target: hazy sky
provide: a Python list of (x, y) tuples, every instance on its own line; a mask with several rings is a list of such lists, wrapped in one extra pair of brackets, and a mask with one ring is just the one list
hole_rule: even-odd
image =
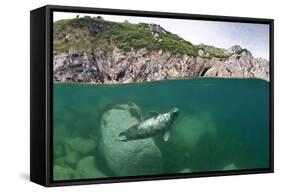
[[(269, 25), (265, 24), (234, 23), (228, 22), (202, 21), (197, 20), (175, 19), (156, 18), (148, 17), (119, 16), (111, 15), (106, 15), (98, 14), (106, 20), (121, 22), (127, 20), (131, 23), (138, 23), (142, 22), (147, 23), (153, 23), (161, 25), (165, 30), (169, 31), (178, 35), (188, 41), (194, 44), (198, 44), (202, 43), (213, 46), (223, 48), (228, 48), (234, 45), (238, 44), (244, 48), (249, 49), (252, 53), (254, 57), (261, 57), (267, 59), (269, 58)], [(54, 12), (54, 21), (63, 19), (74, 18), (78, 15), (82, 17), (86, 15), (93, 16), (98, 16), (95, 14), (82, 14), (74, 13), (58, 12)]]

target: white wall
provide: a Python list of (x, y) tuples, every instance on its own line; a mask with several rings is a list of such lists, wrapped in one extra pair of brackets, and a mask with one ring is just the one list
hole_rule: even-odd
[[(157, 1), (149, 0), (87, 0), (71, 1), (63, 0), (59, 1), (55, 0), (44, 1), (38, 0), (29, 0), (21, 1), (9, 0), (1, 2), (0, 33), (0, 82), (1, 87), (0, 98), (0, 130), (0, 191), (16, 190), (21, 191), (46, 191), (50, 190), (55, 191), (116, 191), (129, 192), (134, 191), (139, 192), (148, 191), (217, 191), (264, 191), (281, 187), (281, 164), (280, 147), (281, 141), (279, 128), (281, 124), (280, 113), (281, 115), (281, 95), (279, 83), (281, 82), (281, 72), (280, 43), (281, 26), (280, 21), (281, 17), (280, 10), (280, 6), (277, 0), (255, 1), (237, 0), (233, 1), (219, 0), (191, 0), (161, 0)], [(159, 11), (207, 14), (254, 17), (259, 17), (272, 18), (276, 19), (275, 24), (275, 117), (275, 174), (265, 174), (238, 176), (187, 179), (113, 184), (106, 184), (56, 188), (48, 189), (32, 183), (28, 181), (29, 167), (29, 10), (33, 9), (46, 4), (59, 4), (66, 5), (97, 7)]]

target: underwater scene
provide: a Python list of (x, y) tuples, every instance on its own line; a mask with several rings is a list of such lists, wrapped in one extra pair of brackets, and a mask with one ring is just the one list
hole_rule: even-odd
[(252, 170), (270, 168), (270, 93), (269, 24), (163, 18), (117, 15), (72, 13), (68, 12), (53, 12), (53, 49), (52, 76), (53, 82), (52, 171), (52, 181), (61, 181), (139, 176), (158, 176), (170, 174), (207, 173), (221, 171)]
[[(265, 168), (269, 168), (269, 83), (263, 80), (253, 79), (240, 79), (206, 78), (204, 79), (195, 79), (160, 81), (140, 84), (114, 85), (69, 84), (54, 84), (54, 138), (53, 142), (54, 150), (54, 180), (80, 179), (125, 176), (157, 175), (173, 173), (184, 173), (233, 170)], [(168, 139), (164, 137), (166, 129), (164, 126), (162, 133), (146, 133), (148, 138), (127, 140), (120, 139), (120, 134), (132, 127), (146, 121), (156, 120), (154, 115), (159, 116), (172, 112), (174, 107), (178, 108), (178, 113), (168, 129), (170, 134)], [(155, 125), (155, 129), (162, 126)]]

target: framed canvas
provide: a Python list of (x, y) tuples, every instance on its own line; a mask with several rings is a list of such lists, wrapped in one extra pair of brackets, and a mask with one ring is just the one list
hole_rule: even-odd
[(200, 15), (191, 14), (91, 8), (48, 5), (31, 11), (31, 112), (30, 177), (31, 181), (46, 186), (52, 186), (133, 181), (231, 175), (257, 173), (273, 173), (273, 20), (269, 19)]

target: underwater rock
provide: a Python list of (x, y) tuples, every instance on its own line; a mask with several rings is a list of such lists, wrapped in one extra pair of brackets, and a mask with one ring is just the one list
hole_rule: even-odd
[(67, 145), (66, 143), (65, 147), (66, 155), (64, 157), (65, 162), (72, 166), (75, 166), (78, 162), (80, 160), (81, 156), (78, 151), (73, 150), (68, 143)]
[(54, 161), (54, 164), (61, 166), (68, 166), (68, 164), (65, 159), (64, 157), (58, 157), (60, 158), (56, 158)]
[(191, 173), (192, 171), (188, 168), (186, 168), (182, 170), (181, 169), (180, 173)]
[(66, 166), (62, 166), (54, 165), (54, 170), (53, 174), (54, 180), (65, 180), (76, 179), (80, 179), (80, 177), (79, 173), (75, 170), (71, 168)]
[(87, 154), (88, 153), (96, 147), (96, 141), (94, 139), (90, 139), (78, 137), (77, 137), (75, 138), (74, 138), (68, 142), (69, 145), (73, 150), (78, 152), (82, 154), (83, 155)]
[[(216, 124), (210, 114), (206, 113), (190, 113), (186, 114), (182, 113), (177, 119), (172, 126), (171, 133), (169, 141), (163, 144), (161, 139), (156, 138), (155, 140), (157, 144), (160, 148), (163, 154), (163, 158), (165, 161), (165, 170), (172, 172), (177, 172), (187, 167), (194, 171), (198, 167), (202, 167), (200, 164), (204, 158), (210, 158), (211, 152), (217, 142), (216, 138), (217, 136)], [(177, 150), (170, 150), (175, 149)]]
[(182, 118), (180, 118), (176, 121), (174, 125), (173, 132), (174, 138), (177, 138), (178, 143), (182, 145), (186, 148), (187, 151), (186, 156), (188, 156), (188, 152), (196, 146), (203, 135), (213, 138), (217, 137), (216, 136), (216, 125), (215, 125), (213, 120), (210, 115), (206, 113), (201, 113), (203, 114), (193, 115), (186, 115)]
[(96, 164), (96, 160), (94, 156), (88, 156), (82, 159), (78, 162), (76, 170), (80, 173), (82, 179), (90, 178), (97, 178), (106, 177), (106, 175), (102, 173), (102, 172), (97, 169)]
[(142, 175), (157, 174), (161, 173), (163, 167), (162, 156), (161, 152), (154, 142), (152, 138), (143, 139), (125, 142), (118, 140), (118, 137), (121, 132), (138, 123), (139, 123), (141, 115), (141, 109), (137, 105), (133, 103), (118, 105), (108, 110), (102, 115), (101, 120), (101, 136), (102, 134), (100, 149), (104, 155), (109, 167), (113, 172), (117, 176)]
[(238, 169), (236, 165), (233, 163), (227, 165), (222, 169), (223, 171), (230, 170), (237, 170)]
[(54, 147), (54, 157), (57, 158), (62, 157), (64, 154), (64, 147), (63, 143), (57, 142), (55, 142)]

